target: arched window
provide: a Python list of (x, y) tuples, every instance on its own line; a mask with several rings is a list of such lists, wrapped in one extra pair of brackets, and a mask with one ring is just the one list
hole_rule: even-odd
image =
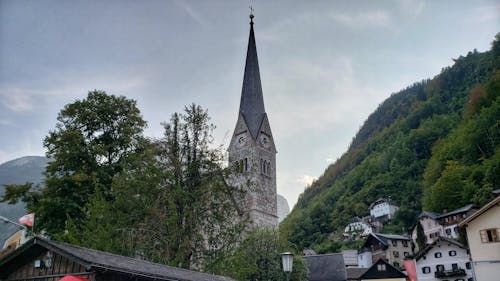
[(270, 167), (271, 169), (271, 165), (270, 162), (267, 162), (267, 168), (266, 166), (267, 175), (270, 175), (271, 174)]
[(244, 161), (244, 170), (247, 171), (248, 171), (248, 158), (245, 158)]

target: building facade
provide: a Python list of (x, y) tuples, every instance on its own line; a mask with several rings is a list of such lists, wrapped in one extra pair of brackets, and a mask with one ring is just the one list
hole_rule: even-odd
[[(382, 259), (388, 262), (392, 265), (398, 268), (402, 268), (403, 260), (413, 255), (413, 248), (411, 239), (408, 237), (400, 235), (388, 234), (372, 233), (366, 238), (365, 242), (358, 252), (358, 262), (360, 267), (364, 267), (371, 266), (376, 260)], [(371, 261), (367, 259), (371, 257)]]
[(461, 222), (458, 226), (466, 229), (468, 243), (470, 251), (476, 281), (481, 281), (498, 280), (500, 277), (500, 195), (476, 212)]
[(384, 217), (389, 220), (393, 218), (395, 213), (399, 208), (395, 203), (388, 199), (380, 198), (374, 202), (370, 205), (370, 215), (375, 218), (379, 219), (380, 218), (384, 218)]
[(238, 117), (228, 150), (229, 164), (235, 171), (231, 179), (231, 183), (242, 188), (246, 191), (246, 198), (243, 203), (243, 209), (247, 211), (254, 227), (278, 227), (276, 184), (276, 147), (268, 118), (265, 110), (257, 54), (254, 31), (253, 15), (251, 14), (250, 31), (244, 76)]
[(473, 281), (473, 274), (472, 267), (468, 250), (465, 246), (453, 239), (441, 237), (417, 253), (415, 257), (415, 265), (418, 281), (433, 281), (452, 280)]

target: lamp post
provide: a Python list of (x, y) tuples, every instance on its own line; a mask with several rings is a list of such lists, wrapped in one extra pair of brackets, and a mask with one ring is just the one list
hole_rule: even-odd
[(293, 261), (293, 254), (289, 252), (286, 252), (281, 254), (283, 270), (285, 274), (286, 278), (286, 281), (289, 281), (289, 276), (292, 271)]

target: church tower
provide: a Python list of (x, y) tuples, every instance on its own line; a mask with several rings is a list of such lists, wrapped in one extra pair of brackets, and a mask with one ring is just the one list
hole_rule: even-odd
[(234, 167), (237, 172), (232, 178), (232, 184), (243, 187), (246, 191), (245, 209), (248, 213), (254, 227), (269, 227), (273, 228), (278, 225), (276, 187), (276, 149), (268, 118), (265, 110), (254, 34), (253, 21), (254, 15), (250, 14), (250, 30), (239, 112), (237, 121), (228, 150), (230, 167)]

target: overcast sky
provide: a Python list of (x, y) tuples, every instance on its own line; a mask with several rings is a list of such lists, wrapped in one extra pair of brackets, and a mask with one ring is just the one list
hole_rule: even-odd
[[(160, 123), (193, 102), (207, 108), (216, 127), (216, 143), (227, 145), (237, 118), (249, 29), (249, 1), (174, 1), (46, 1), (0, 0), (0, 163), (27, 155), (45, 155), (41, 140), (55, 127), (57, 114), (64, 105), (85, 97), (90, 89), (102, 89), (109, 93), (135, 99), (148, 125), (146, 136), (161, 137), (162, 129)], [(255, 15), (255, 32), (265, 104), (278, 150), (277, 161), (278, 193), (284, 195), (292, 207), (307, 184), (346, 151), (352, 138), (367, 117), (387, 97), (413, 83), (436, 75), (455, 58), (472, 50), (486, 51), (500, 28), (500, 4), (496, 0), (473, 1), (284, 1), (252, 1)]]

